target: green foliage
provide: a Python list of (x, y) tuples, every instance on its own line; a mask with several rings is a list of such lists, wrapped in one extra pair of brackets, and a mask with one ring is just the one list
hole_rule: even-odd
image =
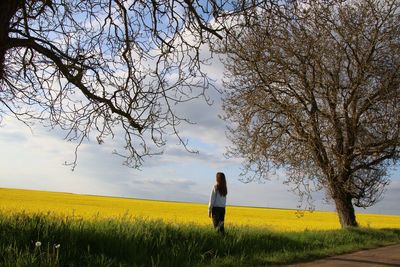
[(9, 215), (0, 214), (0, 266), (205, 266), (244, 266), (278, 264), (282, 264), (313, 259), (345, 252), (400, 242), (400, 229), (349, 229), (330, 231), (310, 231), (286, 233), (274, 232), (263, 229), (238, 227), (227, 229), (226, 235), (220, 235), (210, 227), (191, 225), (166, 224), (161, 221), (151, 221), (140, 219), (133, 220), (129, 219), (88, 221), (72, 219), (59, 219), (49, 215), (29, 215), (25, 214)]

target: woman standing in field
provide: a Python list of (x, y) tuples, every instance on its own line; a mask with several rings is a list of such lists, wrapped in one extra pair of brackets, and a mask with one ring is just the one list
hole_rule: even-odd
[(211, 194), (209, 202), (209, 208), (208, 213), (210, 218), (212, 216), (213, 225), (219, 232), (224, 233), (224, 226), (225, 210), (226, 202), (227, 188), (226, 179), (224, 173), (218, 172), (216, 175), (216, 183), (213, 188)]

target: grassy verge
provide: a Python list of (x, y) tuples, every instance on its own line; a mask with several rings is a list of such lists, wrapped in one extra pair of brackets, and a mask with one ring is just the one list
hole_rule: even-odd
[(133, 220), (110, 220), (84, 221), (65, 218), (60, 219), (47, 215), (34, 215), (20, 214), (12, 215), (0, 214), (0, 266), (249, 266), (283, 264), (314, 259), (335, 254), (395, 243), (400, 243), (400, 229), (352, 229), (329, 231), (311, 231), (287, 233), (272, 232), (267, 230), (240, 227), (227, 229), (227, 233), (223, 236), (218, 234), (210, 227), (166, 224), (160, 221)]

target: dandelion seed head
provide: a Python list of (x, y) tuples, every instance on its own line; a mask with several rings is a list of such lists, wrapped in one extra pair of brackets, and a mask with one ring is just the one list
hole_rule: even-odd
[(53, 246), (57, 249), (60, 248), (60, 244), (56, 244)]
[(36, 247), (40, 247), (41, 246), (41, 242), (39, 241), (38, 240), (35, 244)]

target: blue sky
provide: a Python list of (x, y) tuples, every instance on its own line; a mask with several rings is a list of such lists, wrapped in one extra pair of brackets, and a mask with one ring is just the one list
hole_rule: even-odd
[[(226, 124), (217, 117), (222, 113), (220, 95), (215, 90), (209, 90), (208, 94), (215, 103), (210, 107), (201, 99), (178, 106), (176, 111), (198, 124), (192, 125), (184, 125), (179, 128), (181, 136), (189, 139), (189, 146), (199, 151), (198, 154), (188, 153), (179, 143), (176, 137), (170, 136), (163, 155), (146, 158), (141, 170), (132, 169), (122, 165), (123, 159), (111, 153), (119, 145), (118, 137), (99, 146), (94, 138), (84, 143), (79, 150), (78, 165), (74, 171), (62, 164), (66, 161), (73, 161), (75, 144), (62, 140), (66, 133), (56, 130), (51, 131), (38, 125), (31, 129), (15, 119), (5, 116), (0, 128), (0, 187), (33, 189), (137, 198), (206, 203), (215, 179), (215, 172), (222, 171), (227, 175), (229, 191), (227, 204), (234, 205), (253, 206), (296, 209), (299, 199), (284, 185), (278, 175), (272, 176), (270, 182), (245, 184), (239, 181), (240, 167), (240, 159), (226, 159), (223, 154), (230, 144), (225, 135)], [(383, 200), (374, 206), (365, 210), (356, 210), (363, 213), (400, 214), (400, 173), (394, 170), (391, 174), (392, 182), (387, 189)], [(213, 62), (206, 70), (220, 87), (223, 68), (219, 62)], [(324, 203), (322, 193), (314, 195), (316, 209), (334, 211), (334, 205)]]
[[(206, 203), (217, 171), (226, 172), (229, 187), (228, 204), (233, 205), (256, 206), (283, 208), (297, 208), (298, 199), (278, 177), (272, 177), (270, 182), (245, 184), (239, 181), (240, 167), (240, 159), (227, 159), (222, 155), (229, 143), (225, 136), (225, 124), (216, 116), (221, 112), (219, 95), (213, 92), (215, 104), (211, 107), (200, 101), (188, 104), (184, 107), (180, 107), (180, 112), (184, 112), (198, 124), (179, 128), (183, 137), (189, 138), (189, 145), (195, 149), (199, 150), (199, 154), (191, 154), (184, 150), (173, 136), (168, 141), (163, 155), (147, 158), (141, 170), (132, 169), (122, 165), (122, 159), (111, 153), (119, 143), (111, 140), (100, 146), (93, 139), (82, 145), (79, 151), (78, 165), (74, 171), (62, 163), (73, 160), (75, 144), (63, 140), (63, 132), (53, 131), (37, 126), (30, 129), (14, 119), (6, 117), (0, 129), (0, 187), (22, 188), (125, 197)], [(391, 176), (392, 180), (383, 200), (373, 207), (359, 212), (386, 214), (400, 214), (400, 187), (399, 172), (393, 172)], [(317, 209), (334, 211), (334, 206), (324, 204), (321, 193), (315, 195)]]

